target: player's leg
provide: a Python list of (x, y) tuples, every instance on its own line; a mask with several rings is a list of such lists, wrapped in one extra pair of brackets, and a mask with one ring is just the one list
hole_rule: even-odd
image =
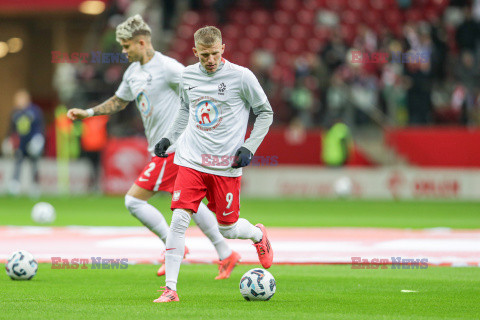
[(248, 239), (252, 240), (257, 250), (260, 262), (264, 268), (269, 268), (273, 260), (273, 251), (270, 244), (265, 227), (261, 224), (253, 225), (247, 220), (243, 218), (239, 218), (241, 177), (224, 177), (210, 175), (211, 185), (206, 197), (214, 198), (216, 203), (216, 214), (219, 225), (219, 230), (224, 237), (230, 239)]
[(165, 256), (166, 272), (166, 286), (172, 290), (176, 291), (177, 290), (176, 286), (178, 278), (180, 266), (183, 259), (185, 244), (185, 234), (191, 220), (192, 210), (188, 209), (174, 209), (170, 228), (168, 233)]
[(156, 235), (157, 235), (165, 244), (169, 227), (164, 217), (159, 210), (151, 205), (147, 201), (156, 193), (153, 191), (145, 189), (135, 184), (133, 184), (125, 196), (125, 205), (131, 214)]
[(256, 248), (259, 259), (260, 262), (265, 269), (267, 269), (272, 265), (273, 259), (273, 249), (272, 249), (269, 241), (267, 232), (263, 224), (258, 224), (254, 226), (248, 221), (246, 219), (240, 218), (237, 222), (227, 225), (220, 224), (219, 229), (222, 234), (225, 238), (234, 239), (249, 239), (253, 241)]
[[(166, 158), (153, 157), (152, 162), (157, 166), (150, 164), (146, 166), (144, 173), (144, 177), (140, 177), (137, 181), (139, 184), (143, 182), (145, 187), (156, 192), (159, 191), (164, 191), (172, 194), (179, 167), (173, 163), (175, 154), (173, 153)], [(166, 268), (165, 261), (165, 255), (166, 251), (164, 250), (160, 259), (162, 264), (157, 271), (157, 276), (161, 276), (165, 275)], [(185, 246), (183, 258), (190, 252)], [(148, 180), (147, 183), (143, 181)], [(168, 225), (167, 227), (167, 234), (168, 232)]]
[[(142, 172), (128, 192), (125, 198), (125, 203), (130, 212), (162, 240), (165, 245), (169, 227), (164, 217), (158, 209), (146, 202), (158, 191), (172, 192), (175, 179), (179, 167), (173, 164), (173, 160), (174, 154), (166, 158), (153, 157), (151, 161), (146, 165)], [(157, 276), (163, 276), (165, 273), (165, 252), (163, 252), (160, 258), (162, 264), (157, 271)]]
[(205, 197), (206, 189), (203, 182), (202, 173), (192, 169), (184, 167), (180, 167), (176, 179), (172, 199), (172, 203), (171, 208), (173, 211), (172, 219), (167, 238), (165, 259), (166, 269), (166, 288), (163, 294), (153, 302), (165, 302), (178, 301), (177, 290), (177, 283), (180, 267), (184, 253), (185, 241), (185, 234), (190, 222), (192, 213), (197, 211), (202, 199)]
[(165, 219), (159, 210), (146, 202), (158, 191), (161, 190), (171, 192), (176, 175), (178, 170), (177, 166), (173, 164), (173, 155), (166, 158), (153, 157), (149, 163), (145, 167), (135, 182), (128, 191), (125, 197), (125, 204), (130, 213), (139, 220), (165, 243), (169, 227)]
[(225, 238), (221, 234), (218, 229), (218, 225), (215, 217), (212, 213), (204, 203), (200, 203), (198, 210), (192, 217), (195, 222), (202, 232), (207, 236), (214, 246), (216, 250), (220, 260), (225, 259), (231, 255), (232, 251), (231, 249), (225, 241)]
[(215, 217), (205, 204), (200, 203), (198, 210), (193, 216), (193, 219), (197, 225), (210, 240), (214, 246), (219, 257), (219, 275), (214, 279), (225, 279), (229, 278), (232, 271), (235, 266), (240, 260), (240, 255), (231, 249), (224, 238), (221, 234), (218, 228), (218, 224)]

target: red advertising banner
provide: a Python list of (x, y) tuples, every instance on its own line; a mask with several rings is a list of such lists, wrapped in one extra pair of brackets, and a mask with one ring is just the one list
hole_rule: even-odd
[(150, 159), (150, 155), (147, 151), (147, 143), (146, 138), (136, 137), (130, 138), (114, 138), (110, 139), (102, 154), (102, 166), (103, 170), (102, 191), (107, 194), (122, 194), (126, 193)]
[[(386, 144), (393, 148), (400, 154), (407, 158), (410, 163), (418, 166), (427, 167), (480, 167), (480, 130), (476, 128), (422, 127), (423, 128), (403, 128), (386, 130), (385, 135), (385, 140)], [(424, 190), (424, 185), (419, 187)]]

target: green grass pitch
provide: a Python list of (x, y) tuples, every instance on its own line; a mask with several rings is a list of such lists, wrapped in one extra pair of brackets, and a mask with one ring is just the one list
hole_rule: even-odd
[[(441, 202), (427, 201), (401, 201), (317, 200), (283, 199), (267, 200), (242, 198), (241, 205), (241, 216), (255, 223), (262, 222), (265, 226), (292, 227), (365, 227), (409, 228), (431, 228), (435, 227), (464, 228), (471, 229), (480, 228), (480, 202), (463, 202), (445, 201)], [(56, 208), (57, 218), (53, 226), (78, 225), (103, 226), (142, 226), (139, 222), (129, 214), (124, 205), (124, 197), (98, 197), (42, 198), (38, 200), (19, 198), (0, 197), (0, 225), (34, 225), (30, 217), (31, 208), (38, 201), (48, 201)], [(164, 215), (168, 222), (171, 218), (170, 197), (162, 194), (151, 199), (150, 203), (157, 207)]]
[[(161, 294), (155, 291), (164, 284), (163, 278), (156, 278), (156, 265), (132, 265), (124, 270), (52, 270), (50, 264), (40, 264), (38, 274), (30, 281), (11, 281), (4, 272), (0, 271), (0, 319), (204, 319), (446, 319), (478, 319), (480, 314), (480, 268), (460, 268), (432, 267), (416, 270), (394, 270), (390, 269), (362, 270), (353, 269), (349, 266), (275, 265), (269, 270), (277, 280), (277, 291), (270, 302), (247, 302), (241, 297), (238, 287), (241, 275), (255, 266), (239, 264), (229, 280), (213, 280), (217, 272), (215, 265), (182, 265), (178, 286), (181, 303), (156, 304), (151, 302)], [(453, 228), (480, 228), (480, 204), (471, 202), (408, 201), (402, 202), (375, 201), (295, 200), (266, 200), (242, 198), (242, 216), (254, 222), (263, 222), (266, 226), (325, 227), (337, 226), (358, 227), (418, 228), (448, 227)], [(55, 226), (74, 225), (140, 226), (124, 207), (122, 197), (71, 197), (67, 198), (42, 198), (37, 201), (48, 201), (55, 206), (57, 213)], [(0, 197), (0, 225), (35, 225), (30, 218), (30, 210), (36, 201), (26, 198)], [(170, 221), (169, 197), (158, 196), (150, 202), (158, 207)], [(400, 290), (411, 290), (419, 292), (404, 293)]]
[[(134, 265), (122, 270), (53, 270), (49, 264), (41, 264), (37, 276), (30, 281), (12, 281), (4, 274), (0, 279), (0, 318), (11, 319), (225, 319), (449, 319), (477, 319), (480, 312), (480, 268), (450, 268), (432, 267), (427, 269), (407, 270), (378, 269), (374, 270), (354, 270), (349, 266), (273, 266), (270, 270), (276, 278), (277, 291), (269, 302), (247, 302), (240, 294), (238, 286), (241, 275), (253, 266), (239, 265), (228, 280), (214, 280), (216, 269), (214, 265), (182, 265), (178, 287), (180, 303), (156, 304), (151, 302), (161, 294), (156, 291), (164, 282), (155, 276), (156, 266), (148, 265)], [(401, 290), (413, 290), (419, 292), (402, 294)]]

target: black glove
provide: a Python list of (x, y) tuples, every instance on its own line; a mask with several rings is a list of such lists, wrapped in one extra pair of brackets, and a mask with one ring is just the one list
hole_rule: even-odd
[(243, 167), (248, 166), (252, 159), (253, 154), (246, 148), (244, 147), (240, 147), (237, 151), (235, 155), (234, 161), (231, 167), (234, 168), (239, 168)]
[(168, 154), (166, 154), (167, 149), (168, 149), (171, 144), (171, 143), (167, 138), (163, 138), (155, 145), (155, 148), (154, 152), (156, 156), (165, 158), (168, 157)]

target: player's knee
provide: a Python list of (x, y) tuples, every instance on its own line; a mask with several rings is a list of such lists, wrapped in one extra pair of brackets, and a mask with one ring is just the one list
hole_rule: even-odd
[(135, 210), (147, 202), (129, 195), (126, 195), (125, 198), (125, 205), (128, 210), (132, 215), (136, 216), (135, 212), (137, 211)]
[(180, 209), (175, 209), (173, 212), (172, 219), (170, 227), (173, 232), (175, 232), (184, 233), (188, 227), (190, 223), (191, 218), (191, 214), (188, 212), (184, 210)]
[(227, 225), (219, 225), (219, 230), (223, 237), (229, 239), (236, 239), (237, 237), (237, 230), (236, 232), (237, 227), (237, 223), (233, 223), (235, 224)]

